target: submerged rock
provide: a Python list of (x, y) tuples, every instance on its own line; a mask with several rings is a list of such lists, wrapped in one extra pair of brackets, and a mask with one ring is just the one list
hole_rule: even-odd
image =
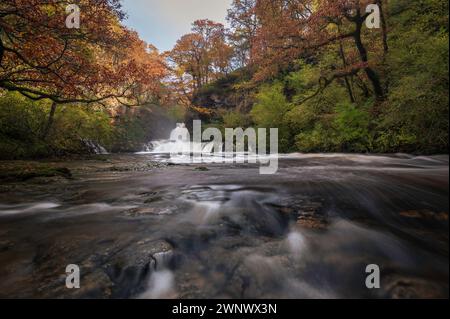
[(113, 297), (122, 298), (128, 298), (137, 294), (143, 290), (151, 274), (155, 271), (163, 269), (170, 265), (173, 255), (173, 247), (167, 242), (163, 240), (149, 241), (144, 240), (128, 247), (122, 251), (120, 251), (108, 261), (104, 268), (109, 277), (114, 284)]
[(320, 230), (326, 229), (329, 225), (328, 216), (323, 208), (323, 204), (318, 201), (313, 201), (307, 198), (289, 198), (281, 204), (274, 205), (281, 215), (285, 216), (294, 222), (296, 227)]
[(49, 178), (57, 177), (61, 177), (67, 179), (72, 179), (72, 172), (67, 168), (63, 167), (41, 166), (37, 165), (39, 166), (21, 167), (5, 171), (0, 171), (0, 179), (3, 182), (23, 182), (38, 178), (46, 178), (46, 181), (50, 181)]
[(139, 208), (135, 208), (125, 211), (124, 214), (125, 216), (134, 217), (139, 217), (155, 215), (167, 215), (172, 214), (174, 209), (177, 209), (173, 207), (164, 208), (166, 207), (137, 207)]
[(406, 211), (400, 212), (400, 216), (413, 219), (421, 219), (438, 221), (442, 222), (443, 221), (448, 221), (449, 219), (449, 213), (447, 212), (441, 212), (439, 213), (428, 210), (413, 210), (409, 211)]
[(158, 168), (162, 168), (166, 166), (166, 164), (157, 162), (145, 162), (143, 163), (135, 163), (117, 164), (107, 168), (103, 170), (105, 171), (118, 172), (144, 172), (151, 171), (154, 169)]
[(448, 285), (446, 290), (442, 287), (442, 283), (437, 284), (432, 281), (420, 278), (400, 276), (393, 276), (386, 279), (384, 285), (384, 289), (383, 289), (386, 293), (388, 298), (399, 299), (432, 299), (441, 298), (447, 293), (448, 295)]

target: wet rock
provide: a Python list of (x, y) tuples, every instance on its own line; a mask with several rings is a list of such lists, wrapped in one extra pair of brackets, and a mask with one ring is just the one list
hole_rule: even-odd
[(274, 238), (283, 236), (289, 227), (289, 219), (271, 210), (262, 208), (258, 212), (248, 211), (244, 211), (241, 217), (235, 220), (230, 220), (224, 219), (223, 221), (231, 234), (237, 231), (254, 235)]
[[(101, 256), (95, 255), (87, 248), (96, 245), (89, 236), (80, 236), (78, 237), (72, 237), (60, 238), (57, 242), (53, 243), (48, 242), (39, 244), (37, 247), (35, 256), (33, 257), (32, 264), (33, 273), (30, 274), (31, 283), (28, 285), (33, 288), (34, 298), (110, 298), (109, 290), (113, 284), (101, 269), (100, 265), (102, 261)], [(68, 264), (74, 264), (80, 266), (80, 275), (81, 289), (67, 289), (65, 282), (66, 276), (65, 269)]]
[(294, 222), (295, 222), (296, 227), (320, 230), (326, 229), (329, 225), (328, 218), (324, 211), (322, 203), (317, 201), (312, 201), (307, 198), (288, 198), (281, 204), (275, 205), (280, 214), (285, 216)]
[(144, 202), (145, 204), (149, 204), (157, 202), (164, 200), (170, 200), (174, 199), (174, 195), (169, 193), (166, 191), (152, 191), (150, 192), (146, 192), (139, 194), (141, 196), (145, 198)]
[(151, 215), (155, 213), (156, 209), (157, 208), (149, 207), (137, 207), (139, 208), (134, 208), (130, 209), (125, 212), (124, 213), (125, 216), (134, 217), (136, 217), (144, 215)]
[(203, 172), (208, 171), (210, 170), (206, 167), (202, 167), (204, 166), (200, 167), (196, 167), (195, 170), (196, 171), (200, 171)]
[(399, 299), (430, 299), (443, 298), (446, 294), (448, 299), (448, 285), (446, 289), (442, 287), (442, 284), (434, 283), (433, 281), (412, 277), (394, 276), (392, 277), (388, 277), (382, 285), (382, 286), (386, 292), (388, 298)]
[(234, 297), (245, 298), (277, 298), (277, 292), (281, 292), (284, 279), (284, 275), (280, 260), (278, 256), (270, 257), (253, 254), (243, 260), (243, 263), (239, 266), (235, 272), (234, 278), (235, 284), (229, 288), (234, 290), (228, 290)]
[(8, 250), (15, 245), (14, 244), (14, 243), (8, 240), (1, 240), (0, 243), (0, 252), (3, 252)]
[(146, 199), (144, 203), (149, 204), (160, 201), (163, 199), (161, 196), (153, 196), (151, 197), (147, 199)]
[(65, 298), (84, 299), (108, 299), (112, 297), (113, 287), (114, 289), (114, 283), (110, 279), (106, 273), (100, 269), (96, 269), (96, 270), (83, 276), (83, 274), (80, 279), (81, 282), (80, 289), (73, 289), (69, 290), (65, 289)]
[(43, 166), (36, 165), (32, 166), (22, 167), (14, 170), (8, 171), (0, 171), (0, 179), (4, 182), (25, 182), (33, 179), (40, 178), (47, 178), (44, 181), (48, 182), (53, 181), (49, 178), (60, 177), (66, 179), (72, 179), (72, 173), (68, 168), (62, 167)]
[(177, 208), (173, 207), (170, 207), (166, 208), (162, 207), (137, 207), (139, 208), (135, 208), (125, 211), (124, 214), (125, 216), (132, 217), (139, 217), (155, 215), (167, 215), (172, 214), (175, 209)]
[(181, 228), (176, 232), (168, 234), (167, 239), (172, 245), (184, 251), (195, 251), (200, 250), (210, 244), (210, 242), (218, 238), (219, 234), (219, 230), (214, 227), (197, 227), (193, 225), (186, 224), (183, 228)]
[(153, 169), (166, 167), (167, 165), (163, 163), (159, 162), (146, 162), (142, 163), (134, 163), (128, 164), (130, 163), (123, 164), (125, 163), (117, 164), (115, 165), (101, 170), (101, 171), (122, 172), (143, 172), (152, 171)]
[(299, 227), (311, 229), (322, 230), (327, 228), (329, 224), (328, 220), (328, 216), (323, 212), (322, 205), (320, 202), (311, 202), (301, 206), (301, 208), (296, 213), (297, 218), (296, 225)]
[(327, 220), (324, 218), (319, 216), (309, 215), (302, 215), (304, 216), (299, 216), (299, 217), (296, 224), (300, 227), (319, 230), (323, 230), (327, 228), (329, 224)]
[(407, 218), (416, 219), (432, 220), (434, 221), (443, 222), (448, 221), (449, 217), (449, 213), (447, 212), (443, 212), (437, 213), (429, 210), (423, 209), (425, 210), (413, 210), (400, 212), (400, 216)]
[(114, 288), (112, 294), (112, 298), (127, 298), (139, 293), (144, 289), (149, 277), (154, 271), (162, 269), (170, 265), (171, 259), (173, 255), (173, 247), (167, 242), (163, 240), (153, 241), (145, 241), (139, 241), (136, 245), (132, 245), (121, 251), (106, 263), (104, 267), (105, 271), (114, 284)]

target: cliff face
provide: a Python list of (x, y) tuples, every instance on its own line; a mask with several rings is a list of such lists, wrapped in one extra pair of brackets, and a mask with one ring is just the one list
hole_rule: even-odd
[(238, 96), (233, 92), (209, 93), (211, 92), (201, 92), (196, 95), (193, 102), (195, 106), (196, 105), (201, 106), (206, 108), (219, 109), (219, 108), (228, 109), (234, 108), (241, 103)]
[(253, 103), (253, 87), (249, 85), (249, 81), (251, 78), (251, 73), (247, 70), (238, 70), (224, 77), (201, 88), (193, 97), (193, 104), (196, 106), (216, 110), (222, 109), (226, 110), (235, 109), (242, 111), (249, 111)]

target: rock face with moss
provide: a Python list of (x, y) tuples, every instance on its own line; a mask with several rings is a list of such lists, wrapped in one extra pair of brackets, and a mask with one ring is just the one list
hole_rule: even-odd
[(200, 90), (196, 92), (193, 98), (193, 104), (199, 106), (216, 110), (220, 109), (225, 110), (236, 109), (249, 110), (253, 102), (252, 98), (254, 91), (254, 86), (249, 83), (251, 79), (251, 72), (246, 69), (241, 69), (231, 73), (216, 81), (203, 86)]

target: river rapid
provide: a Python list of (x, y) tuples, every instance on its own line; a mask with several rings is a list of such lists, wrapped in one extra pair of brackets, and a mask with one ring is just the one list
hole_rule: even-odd
[[(433, 298), (449, 298), (449, 289), (448, 156), (417, 157), (406, 155), (291, 154), (280, 156), (278, 173), (274, 175), (259, 175), (259, 164), (172, 163), (164, 154), (149, 154), (104, 155), (89, 159), (50, 163), (69, 168), (73, 174), (73, 179), (56, 178), (34, 179), (24, 182), (2, 183), (0, 190), (0, 297), (5, 298)], [(79, 265), (81, 272), (81, 289), (66, 289), (66, 270), (68, 264)], [(381, 289), (366, 288), (366, 266), (376, 264), (381, 270)]]

